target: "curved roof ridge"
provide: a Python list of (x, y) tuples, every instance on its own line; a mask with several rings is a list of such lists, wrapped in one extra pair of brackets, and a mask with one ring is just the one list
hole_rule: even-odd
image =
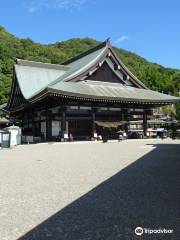
[(115, 51), (112, 46), (109, 46), (110, 50), (111, 50), (115, 57), (122, 67), (123, 69), (124, 67), (124, 69), (136, 82), (145, 88), (148, 89), (143, 82), (138, 79), (125, 65), (122, 60), (118, 57)]
[(102, 48), (96, 49), (96, 51), (94, 51), (89, 54), (85, 55), (85, 56), (80, 58), (75, 61), (71, 62), (68, 66), (69, 66), (69, 69), (65, 74), (58, 78), (53, 82), (48, 85), (49, 86), (55, 85), (61, 81), (66, 82), (64, 81), (68, 81), (72, 78), (75, 77), (81, 73), (82, 73), (90, 68), (97, 62), (98, 62), (107, 50), (107, 44)]
[(82, 58), (82, 57), (86, 57), (85, 56), (90, 54), (100, 49), (105, 47), (105, 46), (109, 44), (109, 37), (108, 39), (103, 42), (102, 42), (96, 46), (76, 56), (64, 62), (63, 65), (67, 65), (73, 62)]
[(32, 61), (20, 59), (16, 59), (17, 65), (32, 67), (43, 68), (47, 69), (60, 70), (65, 70), (65, 71), (69, 69), (69, 67), (68, 66), (64, 66), (62, 63), (62, 65), (58, 64), (45, 63), (41, 62)]

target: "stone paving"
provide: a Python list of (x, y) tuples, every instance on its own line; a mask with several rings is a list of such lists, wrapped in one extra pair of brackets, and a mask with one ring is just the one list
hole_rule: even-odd
[[(0, 240), (44, 240), (48, 239), (57, 240), (88, 240), (93, 239), (112, 240), (121, 239), (125, 240), (138, 239), (180, 239), (178, 235), (180, 227), (179, 205), (180, 161), (180, 140), (128, 140), (123, 142), (97, 143), (55, 143), (19, 146), (9, 150), (0, 150)], [(174, 234), (143, 234), (144, 238), (135, 235), (134, 229), (139, 226), (145, 228), (165, 228), (174, 230)]]

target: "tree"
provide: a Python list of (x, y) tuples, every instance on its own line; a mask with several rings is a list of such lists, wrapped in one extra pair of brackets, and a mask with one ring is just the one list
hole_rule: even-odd
[(177, 104), (176, 107), (176, 119), (180, 121), (180, 104)]

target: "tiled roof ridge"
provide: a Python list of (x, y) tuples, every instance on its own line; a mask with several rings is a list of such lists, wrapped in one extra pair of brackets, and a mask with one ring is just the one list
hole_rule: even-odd
[(63, 65), (67, 65), (77, 60), (81, 59), (81, 58), (86, 56), (106, 46), (110, 44), (109, 39), (108, 37), (108, 39), (103, 42), (102, 42), (98, 45), (92, 48), (91, 48), (88, 50), (68, 60), (63, 63)]
[(20, 59), (16, 59), (16, 64), (22, 66), (36, 67), (39, 68), (51, 69), (58, 70), (65, 70), (65, 71), (69, 69), (69, 67), (68, 66), (64, 66), (62, 63), (62, 65), (58, 64), (45, 63), (41, 62), (32, 61)]

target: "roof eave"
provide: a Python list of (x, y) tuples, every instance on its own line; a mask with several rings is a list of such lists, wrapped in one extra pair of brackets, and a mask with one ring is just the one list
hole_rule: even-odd
[(153, 103), (162, 104), (170, 104), (175, 103), (179, 101), (180, 101), (180, 99), (153, 99), (155, 100), (149, 99), (145, 99), (127, 98), (116, 98), (118, 97), (99, 96), (83, 94), (75, 93), (61, 90), (57, 90), (52, 88), (47, 88), (47, 92), (51, 94), (52, 93), (53, 95), (53, 93), (61, 96), (74, 97), (76, 98), (77, 97), (89, 100), (111, 101), (128, 102), (140, 103), (155, 104)]
[(96, 102), (106, 103), (106, 102), (122, 104), (132, 104), (151, 105), (158, 105), (156, 106), (169, 105), (175, 103), (180, 102), (180, 99), (176, 99), (158, 100), (145, 99), (121, 98), (114, 98), (97, 96), (87, 95), (80, 94), (67, 92), (65, 91), (57, 90), (49, 88), (47, 88), (45, 89), (37, 95), (28, 100), (27, 104), (19, 106), (18, 108), (14, 109), (10, 109), (10, 112), (16, 112), (20, 111), (29, 105), (37, 102), (49, 96), (61, 97), (62, 98), (68, 99), (88, 101), (91, 102), (91, 101)]

